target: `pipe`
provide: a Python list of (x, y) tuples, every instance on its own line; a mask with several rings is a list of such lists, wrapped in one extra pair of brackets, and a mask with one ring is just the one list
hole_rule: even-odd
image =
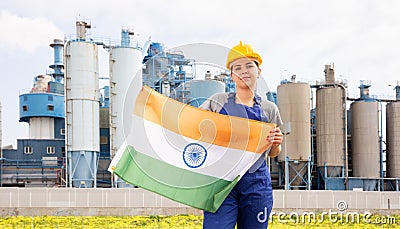
[(308, 172), (308, 178), (307, 176), (308, 180), (307, 185), (307, 190), (311, 190), (311, 166), (312, 160), (310, 155), (308, 158), (307, 166)]
[(285, 190), (289, 190), (290, 189), (289, 178), (289, 157), (287, 156), (285, 156)]
[[(379, 135), (379, 139), (380, 163), (380, 178), (384, 178), (383, 161), (383, 144), (382, 137), (383, 133), (382, 132), (383, 122), (382, 106), (382, 102), (379, 102), (379, 106), (380, 120), (380, 125), (379, 129), (380, 134)], [(384, 190), (384, 182), (382, 182), (382, 190)]]
[(336, 84), (343, 89), (343, 95), (342, 100), (343, 98), (344, 112), (344, 140), (343, 138), (344, 144), (345, 168), (345, 177), (348, 177), (348, 151), (347, 134), (347, 104), (346, 97), (347, 99), (346, 92), (346, 88), (341, 84)]

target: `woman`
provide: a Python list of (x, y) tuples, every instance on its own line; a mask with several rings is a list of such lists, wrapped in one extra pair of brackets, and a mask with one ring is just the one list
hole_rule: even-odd
[[(241, 43), (232, 48), (229, 53), (227, 59), (226, 66), (230, 71), (230, 75), (236, 85), (236, 93), (219, 93), (212, 96), (200, 106), (200, 108), (223, 114), (256, 120), (271, 123), (275, 123), (279, 126), (282, 122), (276, 105), (270, 102), (265, 100), (255, 93), (257, 80), (260, 76), (261, 72), (260, 66), (262, 62), (261, 56), (252, 49), (251, 45)], [(246, 173), (232, 190), (220, 207), (216, 213), (204, 212), (204, 219), (203, 228), (207, 229), (212, 228), (234, 228), (237, 222), (237, 229), (260, 228), (264, 229), (268, 227), (268, 218), (272, 208), (273, 200), (271, 178), (263, 155)], [(271, 131), (267, 139), (272, 145), (268, 155), (273, 158), (280, 153), (283, 136), (278, 127)]]

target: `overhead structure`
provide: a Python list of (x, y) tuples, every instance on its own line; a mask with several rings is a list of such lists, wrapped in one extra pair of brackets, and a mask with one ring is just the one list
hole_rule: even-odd
[(65, 82), (65, 93), (67, 137), (66, 142), (68, 169), (69, 178), (68, 183), (70, 187), (76, 187), (85, 188), (96, 187), (96, 177), (100, 147), (99, 136), (99, 77), (98, 54), (98, 47), (92, 40), (87, 38), (86, 34), (86, 30), (92, 27), (86, 21), (76, 21), (77, 35), (76, 39), (67, 42), (65, 48), (66, 77)]
[[(278, 106), (284, 126), (281, 128), (285, 134), (282, 146), (282, 151), (278, 158), (281, 170), (279, 178), (285, 177), (285, 189), (311, 189), (311, 147), (310, 124), (310, 85), (307, 83), (295, 82), (295, 75), (291, 81), (282, 81), (277, 90), (277, 96)], [(283, 183), (281, 178), (279, 183)]]
[(194, 64), (194, 60), (186, 58), (185, 57), (182, 51), (175, 50), (171, 51), (167, 51), (162, 43), (151, 42), (147, 51), (147, 55), (143, 59), (144, 66), (143, 71), (143, 84), (148, 86), (161, 93), (172, 98), (184, 103), (188, 103), (190, 100), (190, 87), (187, 82), (194, 79), (193, 72)]

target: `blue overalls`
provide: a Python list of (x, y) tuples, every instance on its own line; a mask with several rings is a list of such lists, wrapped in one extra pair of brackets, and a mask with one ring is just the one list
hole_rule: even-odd
[[(250, 168), (231, 191), (218, 210), (214, 213), (204, 211), (204, 220), (203, 229), (233, 229), (237, 223), (237, 229), (264, 229), (268, 227), (268, 218), (271, 211), (273, 202), (271, 181), (270, 174), (263, 156), (259, 162), (254, 169)], [(234, 116), (261, 121), (267, 122), (268, 118), (264, 116), (260, 105), (261, 99), (257, 94), (254, 99), (254, 106), (250, 107), (235, 103), (235, 93), (230, 93), (228, 97), (228, 102), (223, 107), (219, 113)]]

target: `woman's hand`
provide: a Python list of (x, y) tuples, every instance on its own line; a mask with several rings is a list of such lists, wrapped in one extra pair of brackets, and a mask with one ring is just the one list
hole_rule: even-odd
[(280, 145), (282, 145), (281, 144), (283, 140), (283, 135), (279, 128), (274, 128), (276, 129), (271, 130), (269, 136), (267, 138), (267, 142), (268, 140), (271, 144), (272, 142), (272, 147), (276, 147)]
[(279, 154), (281, 150), (281, 146), (283, 139), (283, 135), (279, 128), (274, 128), (276, 129), (271, 130), (266, 140), (271, 143), (272, 143), (271, 149), (269, 153), (270, 158), (271, 157), (275, 157)]

